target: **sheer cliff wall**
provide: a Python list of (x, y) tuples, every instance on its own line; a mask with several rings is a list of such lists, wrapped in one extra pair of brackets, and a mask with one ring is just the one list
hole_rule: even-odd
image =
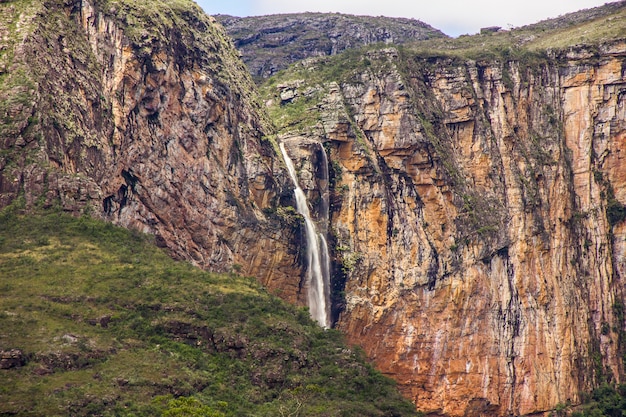
[(236, 270), (278, 283), (290, 294), (300, 294), (297, 233), (300, 223), (290, 212), (266, 210), (292, 198), (285, 166), (271, 141), (266, 139), (273, 129), (256, 97), (256, 90), (244, 65), (221, 27), (192, 2), (149, 2), (141, 5), (128, 1), (79, 1), (13, 1), (0, 3), (2, 19), (0, 111), (3, 122), (0, 128), (0, 207), (19, 201), (24, 207), (54, 207), (73, 213), (86, 213), (156, 236), (156, 241), (178, 258), (212, 270)]
[[(574, 48), (557, 53), (530, 53), (521, 59), (481, 60), (421, 56), (392, 48), (367, 52), (360, 59), (364, 65), (339, 83), (312, 83), (298, 75), (327, 71), (327, 61), (308, 62), (268, 88), (270, 112), (312, 102), (300, 120), (283, 120), (283, 140), (300, 150), (302, 183), (316, 175), (313, 141), (324, 143), (331, 161), (331, 235), (335, 259), (334, 299), (337, 325), (353, 343), (361, 345), (381, 370), (395, 378), (421, 411), (454, 415), (523, 415), (550, 411), (559, 403), (580, 402), (580, 394), (602, 382), (623, 380), (624, 326), (624, 272), (626, 196), (622, 158), (626, 134), (626, 44), (617, 42), (597, 48)], [(316, 181), (309, 181), (310, 200), (315, 201)]]

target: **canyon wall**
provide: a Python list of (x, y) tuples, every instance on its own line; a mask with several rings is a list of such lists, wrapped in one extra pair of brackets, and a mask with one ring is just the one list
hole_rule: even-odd
[[(323, 70), (324, 63), (307, 62), (275, 86), (269, 106), (288, 108), (316, 93), (323, 98), (306, 111), (319, 114), (297, 135), (287, 122), (283, 140), (300, 151), (302, 184), (315, 177), (315, 142), (324, 143), (331, 161), (331, 237), (335, 258), (335, 300), (337, 327), (347, 334), (350, 341), (361, 346), (383, 372), (394, 377), (407, 395), (426, 413), (453, 415), (521, 415), (548, 412), (560, 403), (580, 403), (580, 395), (604, 381), (621, 382), (623, 374), (624, 330), (623, 275), (624, 271), (626, 200), (622, 155), (626, 133), (626, 43), (616, 42), (596, 49), (574, 48), (562, 53), (534, 54), (515, 60), (475, 61), (441, 57), (426, 58), (394, 48), (372, 51), (360, 58), (368, 64), (340, 83), (313, 84), (297, 76)], [(315, 201), (315, 183), (309, 181), (310, 200)]]
[(1, 4), (3, 43), (2, 118), (0, 170), (0, 207), (19, 201), (27, 208), (56, 208), (100, 217), (120, 225), (155, 235), (156, 241), (176, 257), (214, 271), (235, 270), (277, 283), (292, 299), (301, 297), (297, 214), (274, 209), (283, 200), (292, 205), (292, 194), (287, 172), (270, 137), (273, 129), (258, 101), (250, 75), (221, 27), (192, 2), (149, 2), (145, 4), (85, 0), (68, 2), (9, 2)]
[[(425, 55), (391, 47), (342, 54), (344, 61), (308, 60), (263, 86), (268, 114), (258, 99), (252, 81), (223, 30), (194, 4), (181, 2), (55, 1), (0, 2), (0, 205), (26, 209), (51, 208), (96, 216), (152, 235), (175, 256), (211, 270), (232, 270), (256, 276), (270, 290), (291, 301), (305, 304), (302, 218), (294, 211), (293, 189), (275, 141), (284, 141), (318, 222), (330, 220), (328, 238), (333, 255), (332, 312), (335, 325), (364, 350), (382, 371), (396, 379), (404, 393), (426, 413), (453, 415), (517, 415), (547, 412), (560, 403), (580, 403), (581, 395), (604, 381), (622, 382), (625, 343), (623, 277), (626, 248), (626, 181), (621, 159), (626, 142), (626, 46), (622, 41), (574, 48), (473, 60), (451, 55)], [(330, 200), (321, 196), (329, 187)]]

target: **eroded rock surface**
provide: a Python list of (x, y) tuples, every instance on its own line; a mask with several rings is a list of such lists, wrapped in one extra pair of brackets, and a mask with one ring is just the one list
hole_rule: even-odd
[[(624, 107), (626, 44), (619, 42), (604, 46), (592, 61), (586, 48), (574, 48), (528, 67), (517, 61), (463, 61), (447, 58), (424, 59), (389, 48), (364, 56), (372, 65), (340, 83), (318, 84), (324, 98), (307, 110), (320, 115), (303, 133), (307, 140), (325, 144), (331, 163), (331, 230), (335, 261), (335, 305), (340, 309), (337, 325), (353, 343), (361, 345), (382, 371), (394, 377), (418, 408), (428, 413), (451, 415), (523, 415), (550, 411), (557, 403), (580, 402), (579, 395), (605, 380), (621, 381), (623, 376), (624, 325), (623, 304), (625, 190), (621, 159), (626, 131)], [(305, 99), (312, 86), (294, 81), (279, 84), (271, 105), (278, 105), (281, 91), (292, 89), (291, 106)], [(300, 163), (303, 178), (314, 176), (305, 163)], [(314, 74), (316, 62), (301, 64)], [(316, 159), (306, 152), (301, 157), (308, 161)]]
[(233, 269), (279, 283), (290, 295), (299, 293), (298, 249), (293, 238), (299, 226), (275, 213), (282, 199), (289, 203), (291, 195), (286, 171), (269, 138), (271, 127), (259, 105), (251, 78), (221, 27), (193, 3), (174, 2), (140, 5), (131, 2), (86, 1), (10, 3), (1, 6), (3, 15), (10, 17), (1, 25), (8, 53), (2, 56), (9, 70), (8, 81), (2, 84), (2, 115), (5, 119), (0, 136), (3, 152), (0, 161), (0, 207), (23, 197), (26, 207), (50, 207), (56, 205), (66, 211), (91, 214), (156, 236), (157, 243), (168, 248), (173, 255), (214, 271)]

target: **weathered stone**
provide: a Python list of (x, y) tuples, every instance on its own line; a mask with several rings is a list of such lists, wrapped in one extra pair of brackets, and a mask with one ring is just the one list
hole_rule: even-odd
[(502, 28), (499, 26), (490, 26), (488, 27), (480, 28), (480, 33), (483, 34), (488, 34), (497, 32)]
[[(184, 12), (164, 4), (160, 20), (146, 21), (145, 37), (133, 36), (136, 31), (126, 30), (124, 8), (106, 8), (100, 2), (81, 1), (71, 5), (54, 1), (39, 5), (41, 13), (21, 14), (19, 27), (31, 28), (15, 48), (14, 65), (28, 67), (34, 91), (31, 99), (11, 109), (22, 123), (13, 130), (0, 130), (0, 142), (10, 164), (0, 163), (0, 207), (6, 206), (22, 193), (28, 208), (58, 206), (69, 213), (87, 213), (130, 228), (155, 235), (157, 242), (178, 258), (215, 271), (230, 271), (233, 265), (240, 265), (241, 272), (286, 287), (285, 296), (293, 301), (299, 297), (299, 284), (292, 279), (300, 275), (293, 229), (278, 217), (267, 216), (267, 210), (279, 205), (281, 196), (288, 195), (284, 179), (287, 175), (270, 140), (262, 140), (272, 130), (256, 103), (254, 83), (220, 26), (191, 1)], [(196, 24), (187, 29), (179, 24), (192, 16)], [(171, 38), (159, 38), (166, 31)], [(18, 153), (17, 143), (25, 144)]]
[(314, 201), (315, 185), (306, 179), (315, 177), (310, 142), (327, 142), (336, 182), (331, 200), (331, 225), (336, 269), (345, 274), (345, 299), (334, 301), (343, 307), (337, 322), (352, 343), (359, 344), (382, 371), (396, 379), (402, 389), (425, 413), (453, 415), (521, 415), (547, 412), (560, 403), (581, 401), (580, 393), (592, 390), (604, 377), (620, 382), (624, 375), (620, 337), (625, 325), (615, 306), (623, 305), (624, 245), (625, 218), (607, 215), (609, 204), (621, 208), (626, 201), (626, 178), (621, 157), (626, 141), (624, 102), (626, 45), (622, 42), (605, 48), (613, 51), (589, 66), (586, 55), (562, 57), (568, 64), (545, 62), (537, 68), (523, 69), (516, 63), (455, 63), (443, 59), (413, 67), (406, 77), (394, 68), (398, 56), (390, 51), (377, 57), (392, 64), (387, 71), (362, 73), (356, 82), (327, 86), (327, 95), (322, 103), (318, 136), (292, 134), (290, 147), (304, 187)]
[(22, 350), (18, 349), (13, 349), (9, 350), (4, 350), (0, 351), (0, 369), (8, 369), (17, 368), (21, 367), (25, 365), (27, 361), (26, 357)]

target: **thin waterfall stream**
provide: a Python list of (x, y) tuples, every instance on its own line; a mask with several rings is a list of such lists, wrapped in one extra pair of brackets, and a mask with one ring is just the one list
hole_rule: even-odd
[[(306, 196), (299, 184), (295, 168), (291, 159), (285, 149), (284, 144), (280, 142), (279, 147), (286, 164), (289, 174), (294, 185), (294, 193), (296, 201), (296, 210), (304, 217), (307, 246), (307, 268), (305, 282), (305, 287), (307, 291), (307, 301), (311, 316), (324, 328), (330, 328), (330, 304), (329, 300), (330, 276), (330, 259), (325, 235), (319, 231), (311, 216)], [(328, 217), (327, 210), (324, 216)], [(323, 224), (325, 230), (327, 225)]]

